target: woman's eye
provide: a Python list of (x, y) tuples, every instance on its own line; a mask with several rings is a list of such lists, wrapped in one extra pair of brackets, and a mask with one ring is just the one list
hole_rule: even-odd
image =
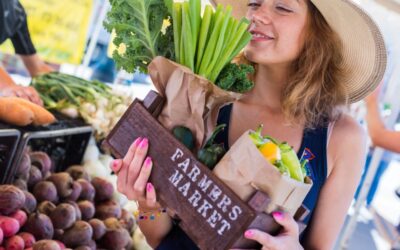
[(254, 2), (250, 2), (249, 4), (248, 2), (248, 7), (253, 8), (259, 7), (261, 5), (258, 3)]
[(288, 13), (292, 13), (293, 11), (285, 7), (280, 6), (276, 6), (276, 9), (279, 11)]

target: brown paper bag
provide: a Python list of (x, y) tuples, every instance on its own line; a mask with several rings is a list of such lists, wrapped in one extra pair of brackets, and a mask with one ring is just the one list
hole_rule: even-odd
[(282, 209), (294, 215), (297, 210), (301, 205), (304, 199), (312, 186), (312, 182), (308, 177), (306, 183), (299, 182), (281, 174), (276, 167), (269, 163), (262, 155), (248, 136), (250, 131), (247, 131), (238, 139), (216, 166), (213, 172), (238, 195), (242, 200), (247, 201), (256, 189), (264, 192), (270, 196), (271, 202), (269, 206), (265, 212), (270, 213), (275, 210)]
[(149, 73), (154, 85), (160, 94), (166, 98), (166, 103), (158, 119), (163, 126), (170, 130), (177, 125), (186, 127), (190, 129), (196, 139), (196, 147), (199, 149), (206, 137), (210, 136), (215, 126), (219, 108), (228, 103), (233, 101), (241, 96), (240, 94), (224, 91), (204, 78), (194, 74), (190, 69), (162, 57), (156, 57), (148, 67)]

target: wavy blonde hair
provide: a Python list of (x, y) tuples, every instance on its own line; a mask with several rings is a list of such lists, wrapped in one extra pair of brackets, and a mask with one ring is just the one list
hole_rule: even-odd
[[(293, 124), (301, 122), (305, 124), (306, 128), (314, 128), (320, 126), (325, 126), (330, 122), (338, 119), (342, 112), (343, 108), (347, 103), (348, 97), (343, 82), (346, 72), (342, 65), (343, 60), (342, 53), (342, 44), (340, 38), (332, 29), (318, 10), (309, 0), (308, 2), (309, 12), (307, 24), (308, 28), (306, 32), (304, 45), (298, 57), (293, 63), (287, 85), (282, 93), (282, 110), (288, 121)], [(242, 63), (246, 61), (243, 53), (236, 61)]]

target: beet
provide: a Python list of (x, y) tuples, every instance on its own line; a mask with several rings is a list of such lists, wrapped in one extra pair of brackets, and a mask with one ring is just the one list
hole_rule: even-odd
[(62, 240), (62, 237), (64, 233), (64, 230), (60, 229), (54, 229), (54, 232), (53, 239), (58, 240)]
[(72, 205), (65, 203), (61, 203), (63, 204), (60, 204), (51, 212), (50, 217), (51, 220), (55, 229), (64, 229), (68, 228), (74, 224), (76, 218), (75, 209)]
[(32, 166), (29, 171), (29, 176), (28, 181), (27, 183), (29, 188), (31, 189), (39, 182), (43, 179), (42, 173), (37, 167), (33, 166)]
[(74, 220), (78, 221), (82, 219), (82, 217), (80, 209), (77, 203), (73, 201), (67, 201), (65, 202), (71, 205), (75, 208), (76, 219)]
[(39, 213), (34, 213), (29, 216), (28, 220), (23, 228), (23, 231), (31, 233), (35, 238), (37, 240), (48, 239), (52, 239), (54, 232), (53, 224), (52, 223), (50, 219), (47, 215)]
[(62, 250), (66, 248), (64, 244), (65, 243), (60, 242), (62, 241), (56, 240), (55, 240), (58, 245), (59, 245), (60, 249), (62, 249)]
[(26, 180), (22, 179), (23, 178), (16, 177), (13, 182), (13, 186), (17, 187), (18, 188), (23, 191), (27, 191), (28, 190), (28, 186)]
[(36, 198), (33, 195), (33, 194), (27, 191), (24, 191), (25, 198), (25, 202), (23, 207), (22, 209), (28, 214), (33, 213), (35, 211), (37, 204)]
[(64, 199), (66, 200), (77, 201), (80, 196), (82, 189), (82, 188), (79, 182), (75, 181), (73, 183), (72, 191), (73, 190), (71, 194)]
[(57, 206), (53, 203), (49, 201), (42, 201), (37, 207), (37, 211), (41, 213), (46, 214), (48, 217), (53, 212), (56, 207)]
[(61, 248), (57, 242), (53, 240), (41, 240), (37, 242), (33, 245), (33, 250), (61, 250)]
[(89, 220), (94, 217), (95, 212), (95, 208), (92, 202), (85, 200), (87, 201), (79, 201), (78, 204), (79, 208), (81, 212), (82, 220), (88, 221)]
[(84, 179), (81, 179), (77, 180), (80, 184), (82, 188), (81, 194), (80, 195), (79, 200), (85, 200), (94, 201), (95, 194), (95, 190), (92, 184), (88, 181)]
[(80, 246), (74, 249), (75, 250), (90, 250), (92, 249), (88, 246)]
[(52, 182), (56, 186), (57, 192), (60, 198), (65, 198), (72, 194), (73, 188), (73, 180), (69, 174), (65, 172), (60, 172), (62, 173), (54, 173), (49, 176), (46, 180)]
[(95, 198), (96, 202), (106, 201), (112, 199), (113, 194), (114, 192), (114, 188), (112, 184), (106, 180), (98, 177), (95, 177), (91, 182), (93, 186), (95, 189)]
[(5, 245), (6, 250), (23, 250), (25, 248), (25, 244), (23, 238), (17, 235), (15, 235), (11, 237), (7, 239), (6, 238)]
[(31, 168), (31, 161), (28, 152), (24, 152), (22, 156), (18, 167), (17, 168), (16, 175), (20, 175), (18, 176), (25, 175), (27, 173), (29, 173), (29, 169)]
[(96, 206), (96, 212), (95, 217), (100, 219), (103, 220), (104, 220), (111, 217), (118, 218), (122, 217), (121, 216), (121, 209), (120, 205), (116, 202), (112, 200), (110, 201), (102, 202)]
[(88, 223), (84, 221), (76, 221), (73, 226), (65, 231), (61, 241), (68, 247), (73, 248), (88, 244), (92, 238), (93, 234), (93, 232), (92, 228), (89, 223)]
[(46, 172), (50, 172), (52, 169), (52, 162), (50, 157), (44, 152), (36, 151), (37, 152), (33, 152), (29, 153), (32, 165), (34, 165), (39, 168), (42, 173), (43, 177), (44, 176)]
[(125, 229), (129, 231), (127, 232), (133, 232), (134, 228), (135, 230), (136, 222), (134, 217), (131, 213), (124, 209), (122, 209), (121, 217), (119, 221), (120, 221), (121, 225), (124, 226)]
[(88, 173), (85, 171), (83, 166), (77, 165), (73, 165), (75, 166), (71, 166), (65, 171), (70, 174), (71, 177), (75, 180), (82, 179), (86, 179), (84, 180), (90, 181), (90, 177)]
[(22, 190), (12, 185), (0, 185), (0, 214), (7, 215), (15, 212), (23, 207), (25, 202), (25, 196)]
[(24, 241), (25, 248), (29, 248), (33, 246), (33, 245), (36, 241), (33, 235), (29, 233), (25, 232), (22, 232), (17, 235), (20, 236)]
[(35, 185), (33, 190), (33, 194), (38, 202), (46, 201), (50, 201), (54, 203), (57, 203), (59, 199), (58, 197), (58, 193), (56, 187), (52, 182), (46, 181), (41, 181)]
[(94, 218), (89, 221), (89, 223), (92, 227), (93, 231), (93, 239), (95, 240), (99, 240), (106, 232), (106, 228), (105, 224), (101, 220)]
[(27, 171), (23, 173), (17, 174), (14, 175), (15, 179), (17, 179), (17, 178), (22, 180), (26, 182), (28, 181), (30, 174), (29, 168)]
[(1, 246), (3, 242), (4, 236), (3, 230), (0, 228), (0, 246)]
[(107, 230), (112, 230), (121, 229), (125, 228), (123, 226), (117, 218), (110, 217), (105, 220), (104, 221), (104, 225), (105, 225)]
[(107, 249), (110, 250), (118, 250), (122, 249), (127, 246), (130, 242), (131, 238), (128, 232), (123, 228), (119, 228), (121, 229), (109, 230), (108, 230), (104, 236), (103, 236), (99, 242), (102, 247)]

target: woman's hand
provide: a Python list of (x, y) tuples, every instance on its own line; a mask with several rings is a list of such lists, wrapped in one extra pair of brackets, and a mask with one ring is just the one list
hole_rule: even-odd
[(289, 213), (277, 212), (273, 212), (272, 214), (276, 222), (282, 226), (283, 228), (279, 235), (275, 236), (271, 236), (270, 234), (254, 229), (247, 230), (245, 233), (245, 237), (248, 239), (254, 240), (258, 242), (262, 245), (262, 250), (294, 250), (303, 249), (299, 242), (299, 229), (297, 223)]
[(39, 95), (36, 90), (32, 87), (28, 86), (28, 87), (16, 85), (10, 85), (4, 87), (0, 89), (0, 96), (7, 96), (5, 97), (11, 96), (23, 98), (41, 106), (43, 106), (43, 103)]
[(152, 169), (153, 163), (151, 158), (147, 156), (148, 148), (148, 139), (144, 138), (137, 138), (133, 144), (130, 147), (127, 153), (123, 159), (114, 160), (111, 167), (112, 169), (118, 177), (117, 182), (117, 190), (127, 196), (128, 199), (138, 201), (141, 209), (148, 210), (160, 209), (160, 205), (156, 200), (156, 193), (153, 185), (148, 180)]

